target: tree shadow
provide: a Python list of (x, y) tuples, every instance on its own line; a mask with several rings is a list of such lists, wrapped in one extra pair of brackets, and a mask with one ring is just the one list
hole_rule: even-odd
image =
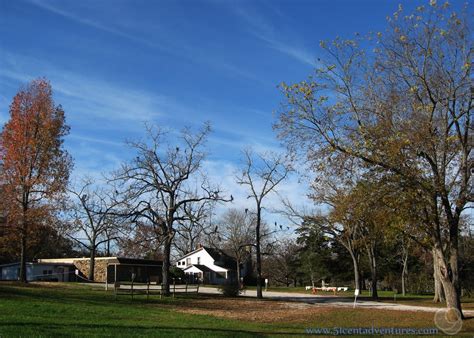
[(54, 324), (38, 322), (5, 322), (0, 324), (0, 328), (13, 327), (20, 327), (24, 329), (29, 329), (33, 330), (40, 335), (45, 335), (61, 333), (64, 334), (71, 331), (72, 328), (78, 334), (87, 336), (89, 332), (96, 331), (108, 336), (107, 331), (120, 333), (120, 335), (131, 335), (162, 336), (166, 334), (181, 336), (185, 335), (201, 337), (206, 336), (256, 337), (264, 337), (269, 335), (296, 336), (300, 336), (305, 333), (303, 330), (299, 332), (270, 332), (247, 330), (198, 327), (157, 326), (124, 325), (102, 324), (84, 324), (80, 323), (68, 324)]

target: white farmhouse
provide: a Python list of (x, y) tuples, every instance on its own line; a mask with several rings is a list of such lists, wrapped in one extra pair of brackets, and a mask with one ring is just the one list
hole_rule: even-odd
[(236, 278), (236, 260), (220, 250), (208, 247), (200, 246), (199, 248), (179, 258), (176, 264), (176, 266), (184, 271), (190, 282), (197, 282), (207, 284), (223, 284)]

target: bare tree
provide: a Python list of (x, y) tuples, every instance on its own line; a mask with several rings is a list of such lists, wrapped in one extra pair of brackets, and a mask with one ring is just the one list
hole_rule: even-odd
[(211, 223), (212, 207), (212, 201), (208, 201), (209, 203), (204, 202), (196, 205), (191, 204), (183, 207), (183, 213), (187, 216), (183, 219), (178, 221), (178, 225), (176, 229), (177, 236), (174, 243), (174, 247), (179, 255), (184, 255), (196, 249), (198, 244), (203, 244), (212, 233), (215, 233), (216, 227)]
[(231, 199), (224, 197), (220, 188), (211, 184), (202, 172), (203, 161), (206, 155), (203, 150), (204, 144), (211, 128), (207, 123), (200, 132), (194, 133), (189, 129), (184, 129), (180, 137), (173, 146), (165, 139), (166, 134), (161, 130), (148, 125), (146, 127), (148, 142), (129, 142), (130, 146), (136, 151), (136, 158), (122, 166), (115, 174), (113, 180), (118, 182), (124, 199), (128, 201), (129, 209), (127, 213), (132, 221), (141, 221), (151, 224), (153, 228), (158, 229), (162, 237), (163, 249), (163, 271), (162, 276), (165, 293), (169, 295), (169, 281), (170, 259), (172, 245), (176, 232), (177, 222), (189, 221), (190, 217), (185, 210), (191, 210), (191, 205), (198, 205), (212, 201), (230, 201)]
[(249, 150), (245, 150), (244, 155), (245, 161), (241, 175), (237, 179), (237, 183), (247, 187), (250, 192), (248, 198), (255, 202), (256, 210), (255, 242), (256, 254), (257, 286), (257, 298), (263, 298), (262, 289), (262, 276), (261, 253), (261, 235), (262, 215), (263, 201), (271, 192), (275, 191), (276, 187), (286, 178), (290, 170), (285, 157), (273, 153), (259, 154), (255, 154)]
[(236, 282), (239, 283), (241, 278), (240, 269), (241, 265), (250, 259), (251, 252), (251, 248), (254, 244), (254, 237), (256, 220), (254, 215), (248, 213), (242, 210), (233, 209), (229, 209), (222, 217), (219, 223), (216, 236), (220, 248), (226, 250), (236, 261)]
[(116, 195), (115, 191), (111, 192), (103, 188), (94, 185), (94, 182), (89, 178), (84, 178), (78, 189), (70, 189), (69, 191), (72, 197), (68, 207), (69, 211), (69, 220), (66, 224), (66, 235), (72, 239), (81, 246), (89, 251), (90, 255), (89, 272), (88, 279), (94, 281), (95, 259), (99, 247), (103, 244), (118, 239), (118, 228), (120, 223), (116, 216), (117, 211), (121, 203), (117, 201)]
[(124, 235), (120, 236), (118, 243), (118, 250), (120, 254), (128, 257), (152, 259), (159, 260), (163, 259), (163, 238), (162, 229), (155, 224), (144, 219), (140, 219), (130, 224), (127, 228)]
[(278, 244), (272, 254), (263, 261), (263, 268), (273, 281), (279, 284), (283, 284), (289, 287), (291, 283), (296, 287), (297, 278), (301, 264), (299, 255), (302, 248), (294, 239), (284, 237), (279, 239)]

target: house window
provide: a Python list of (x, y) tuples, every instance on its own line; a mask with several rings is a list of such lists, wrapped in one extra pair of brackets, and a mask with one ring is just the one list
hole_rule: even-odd
[(186, 265), (191, 265), (191, 258), (186, 258)]
[(201, 257), (197, 257), (197, 263), (198, 265), (201, 264)]

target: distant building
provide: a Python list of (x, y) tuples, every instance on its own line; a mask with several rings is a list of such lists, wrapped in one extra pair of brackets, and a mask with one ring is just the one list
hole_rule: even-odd
[[(73, 264), (65, 263), (32, 263), (30, 262), (26, 264), (26, 273), (27, 281), (58, 281), (63, 282), (74, 281), (76, 280), (75, 271), (75, 267)], [(7, 280), (14, 281), (19, 280), (20, 270), (20, 262), (15, 263), (0, 265), (0, 280)]]
[[(202, 246), (199, 247), (199, 248), (179, 258), (176, 264), (176, 266), (184, 271), (189, 281), (194, 283), (215, 284), (223, 284), (236, 278), (236, 260), (221, 250)], [(244, 277), (247, 272), (245, 266), (244, 268), (240, 267), (241, 271), (241, 276)]]
[[(135, 282), (160, 282), (162, 271), (162, 261), (119, 257), (95, 257), (94, 282), (113, 283), (116, 281), (131, 281), (133, 275)], [(56, 281), (88, 281), (90, 258), (58, 258), (54, 259), (39, 259), (38, 262), (27, 263), (27, 281), (41, 280)], [(18, 280), (20, 267), (20, 263), (13, 263), (11, 264), (0, 265), (0, 279), (5, 280)]]

